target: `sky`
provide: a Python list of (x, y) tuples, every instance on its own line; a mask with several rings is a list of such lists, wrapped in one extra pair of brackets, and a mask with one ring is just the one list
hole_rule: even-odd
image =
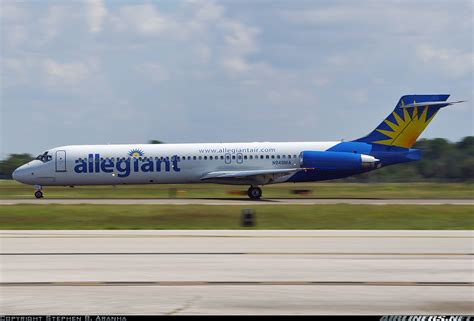
[(23, 1), (1, 0), (0, 5), (0, 159), (12, 153), (38, 154), (52, 147), (76, 144), (145, 143), (154, 138), (170, 143), (206, 142), (302, 141), (351, 140), (367, 135), (390, 113), (403, 94), (449, 93), (452, 100), (469, 100), (440, 111), (421, 137), (428, 138), (441, 137), (454, 141), (473, 134), (474, 115), (473, 110), (473, 4), (472, 0), (436, 1), (360, 1), (244, 0), (212, 1)]

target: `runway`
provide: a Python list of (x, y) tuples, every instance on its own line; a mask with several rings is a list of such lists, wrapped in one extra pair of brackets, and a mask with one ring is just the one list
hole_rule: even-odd
[(0, 199), (0, 205), (37, 204), (60, 204), (64, 205), (81, 204), (123, 205), (135, 205), (139, 204), (148, 205), (242, 205), (313, 205), (336, 204), (386, 205), (441, 205), (445, 204), (454, 205), (474, 205), (474, 199), (369, 199), (371, 198), (363, 199), (350, 198), (346, 199), (334, 198), (329, 199), (309, 198), (290, 198), (264, 199), (256, 201), (245, 198), (211, 199), (203, 198), (190, 199), (181, 198), (145, 199), (134, 198), (126, 199), (120, 198), (102, 199), (104, 198), (96, 199), (87, 198), (82, 199), (50, 198), (37, 199), (29, 198), (27, 199)]
[(157, 231), (0, 231), (1, 252), (0, 297), (3, 314), (223, 314), (473, 314), (474, 284), (474, 231), (268, 231), (183, 231), (179, 230)]

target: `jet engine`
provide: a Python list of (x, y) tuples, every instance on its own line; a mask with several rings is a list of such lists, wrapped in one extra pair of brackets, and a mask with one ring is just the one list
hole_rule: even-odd
[(304, 151), (300, 153), (300, 166), (303, 168), (314, 168), (317, 170), (330, 170), (355, 171), (363, 169), (372, 169), (377, 167), (380, 162), (378, 159), (372, 156), (364, 154), (344, 152), (320, 151)]

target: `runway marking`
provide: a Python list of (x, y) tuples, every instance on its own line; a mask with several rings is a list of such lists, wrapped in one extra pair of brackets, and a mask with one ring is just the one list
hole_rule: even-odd
[(327, 252), (329, 253), (321, 252), (80, 252), (74, 253), (52, 252), (22, 253), (17, 252), (13, 253), (0, 253), (0, 256), (91, 256), (98, 255), (102, 256), (117, 255), (194, 255), (281, 255), (285, 256), (308, 255), (315, 255), (322, 256), (326, 255), (331, 256), (365, 256), (363, 255), (372, 256), (473, 256), (474, 253), (422, 253), (384, 252), (357, 252), (353, 253), (345, 252)]
[(330, 286), (449, 286), (474, 287), (474, 282), (442, 282), (430, 281), (426, 282), (408, 281), (61, 281), (57, 282), (0, 282), (0, 287), (16, 287), (39, 286), (263, 286), (299, 286), (303, 285)]

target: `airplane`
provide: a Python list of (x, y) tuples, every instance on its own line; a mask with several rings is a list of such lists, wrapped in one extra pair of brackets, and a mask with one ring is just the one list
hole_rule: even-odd
[(42, 186), (69, 186), (92, 185), (206, 183), (241, 185), (249, 185), (247, 193), (250, 199), (257, 200), (262, 197), (262, 185), (290, 182), (309, 182), (336, 179), (367, 172), (390, 165), (420, 160), (421, 156), (420, 150), (411, 148), (416, 140), (441, 108), (464, 101), (447, 102), (450, 95), (444, 94), (432, 95), (405, 95), (400, 98), (394, 110), (369, 135), (350, 141), (322, 142), (275, 142), (187, 144), (79, 145), (63, 146), (47, 150), (31, 161), (15, 170), (12, 175), (16, 181), (34, 186), (36, 198), (43, 198)]

